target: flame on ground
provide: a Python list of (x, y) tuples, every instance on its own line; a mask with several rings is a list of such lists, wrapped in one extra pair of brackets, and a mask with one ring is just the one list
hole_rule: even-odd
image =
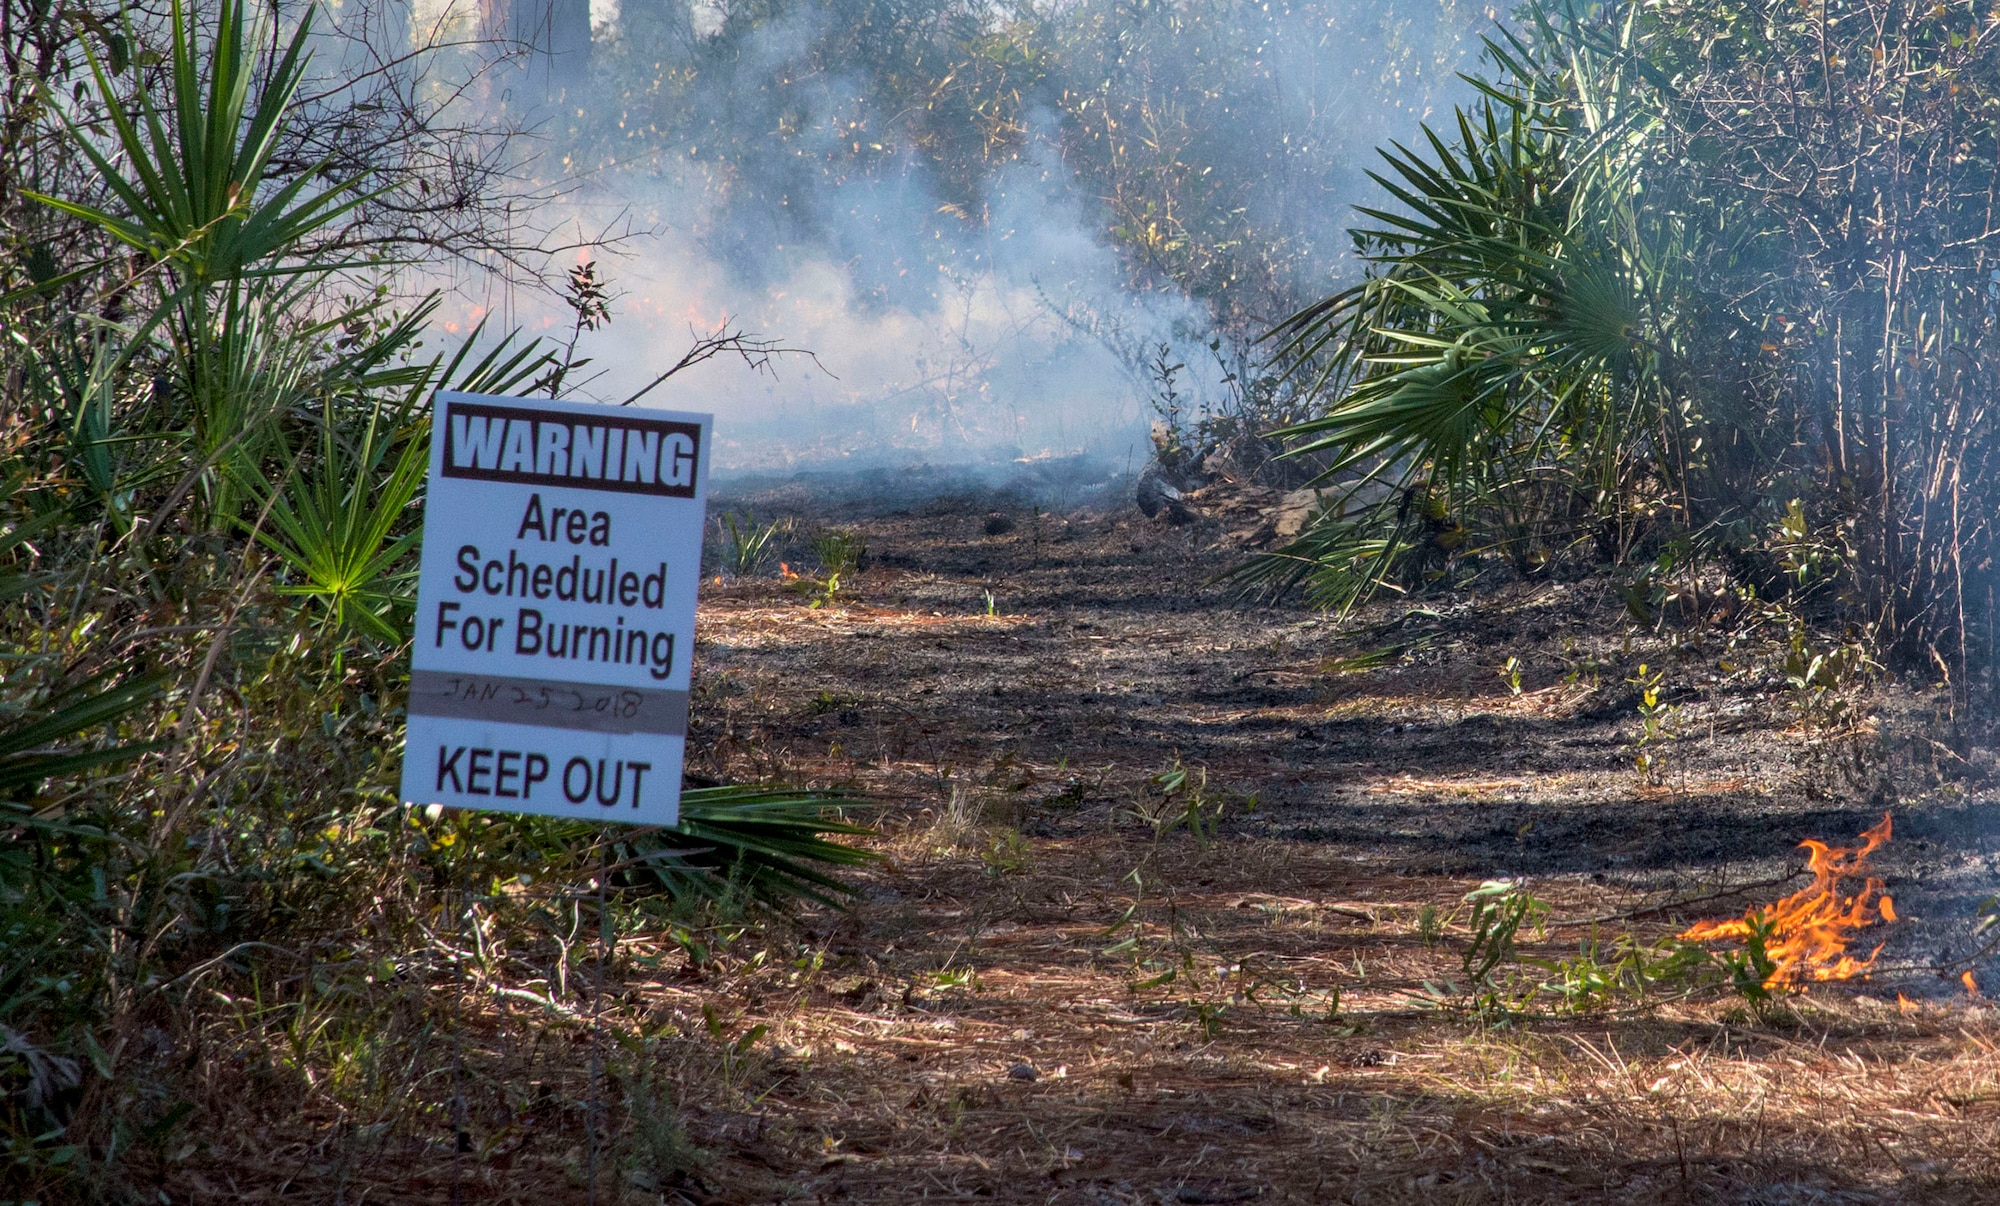
[[(1746, 941), (1756, 933), (1755, 923), (1760, 920), (1768, 927), (1766, 953), (1775, 969), (1765, 979), (1765, 988), (1798, 988), (1807, 983), (1850, 979), (1869, 970), (1881, 948), (1879, 944), (1863, 959), (1847, 953), (1849, 941), (1856, 932), (1878, 922), (1897, 920), (1892, 899), (1885, 893), (1882, 880), (1866, 874), (1868, 857), (1892, 838), (1891, 817), (1886, 813), (1880, 823), (1861, 834), (1862, 845), (1853, 848), (1833, 847), (1809, 838), (1800, 845), (1809, 852), (1808, 869), (1815, 875), (1812, 885), (1768, 907), (1753, 910), (1740, 919), (1698, 922), (1679, 936), (1688, 941)], [(1862, 879), (1862, 891), (1850, 896), (1840, 892), (1843, 880)]]

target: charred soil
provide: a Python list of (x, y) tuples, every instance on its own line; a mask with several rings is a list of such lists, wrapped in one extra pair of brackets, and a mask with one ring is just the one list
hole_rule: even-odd
[[(594, 1168), (600, 1201), (1217, 1203), (1224, 1202), (1982, 1202), (2000, 1194), (2000, 1016), (1961, 987), (1978, 911), (2000, 865), (1999, 820), (1979, 763), (1931, 695), (1858, 684), (1835, 704), (1784, 684), (1785, 635), (1730, 614), (1663, 629), (1635, 624), (1608, 576), (1502, 583), (1382, 602), (1344, 621), (1295, 606), (1245, 606), (1210, 581), (1235, 554), (1126, 510), (1048, 514), (998, 495), (944, 499), (899, 510), (812, 508), (772, 494), (734, 502), (795, 515), (787, 574), (712, 582), (700, 618), (689, 773), (723, 782), (781, 778), (849, 789), (880, 832), (854, 908), (777, 921), (624, 933), (605, 972), (607, 1147), (585, 1160), (587, 1030), (554, 992), (473, 992), (466, 1151), (388, 1137), (363, 1161), (303, 1142), (288, 1184), (298, 1200), (446, 1200), (455, 1176), (463, 1200), (583, 1201)], [(1883, 943), (1869, 978), (1815, 987), (1758, 1011), (1722, 990), (1625, 995), (1574, 988), (1588, 943), (1653, 944), (1703, 917), (1730, 916), (1801, 886), (1801, 838), (1849, 841), (1889, 811), (1897, 834), (1875, 859), (1901, 918), (1857, 938), (1860, 955)], [(1510, 965), (1547, 984), (1518, 1009), (1474, 1002), (1470, 891), (1501, 877), (1531, 890), (1548, 914), (1522, 929)], [(803, 565), (809, 534), (832, 528), (867, 547), (831, 591)], [(218, 1147), (203, 1186), (239, 1179)]]

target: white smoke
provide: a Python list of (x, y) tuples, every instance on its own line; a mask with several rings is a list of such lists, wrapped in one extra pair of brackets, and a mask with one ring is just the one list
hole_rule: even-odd
[[(721, 465), (742, 468), (825, 461), (972, 460), (1085, 450), (1122, 451), (1144, 426), (1139, 391), (1126, 365), (1078, 322), (1112, 319), (1153, 339), (1198, 326), (1199, 310), (1178, 296), (1128, 291), (1116, 253), (1096, 237), (1066, 174), (1039, 140), (1028, 157), (1004, 171), (992, 187), (990, 217), (945, 241), (930, 224), (904, 224), (903, 214), (939, 208), (913, 168), (887, 189), (878, 180), (840, 186), (826, 210), (845, 217), (848, 237), (776, 247), (762, 271), (748, 278), (706, 247), (699, 232), (719, 218), (700, 189), (681, 186), (664, 195), (658, 181), (618, 174), (593, 186), (592, 204), (602, 214), (627, 208), (658, 233), (630, 248), (604, 253), (600, 267), (621, 292), (611, 324), (581, 337), (578, 354), (592, 359), (591, 395), (617, 401), (641, 389), (694, 339), (729, 320), (741, 329), (773, 336), (816, 357), (780, 356), (764, 374), (724, 357), (677, 376), (645, 399), (647, 404), (715, 412)], [(873, 287), (853, 257), (872, 254), (895, 266), (894, 288)], [(547, 309), (532, 321), (558, 332), (566, 316)], [(865, 239), (879, 245), (842, 258), (838, 251)]]
[[(1148, 384), (1137, 352), (1166, 342), (1190, 368), (1181, 388), (1199, 395), (1221, 371), (1205, 363), (1203, 306), (1168, 291), (1140, 289), (1105, 235), (1106, 214), (1062, 160), (1054, 113), (1039, 113), (1019, 157), (1001, 166), (983, 187), (984, 213), (958, 216), (942, 199), (926, 165), (913, 155), (894, 155), (867, 172), (831, 174), (813, 191), (810, 222), (758, 212), (713, 175), (699, 145), (652, 148), (636, 160), (615, 164), (584, 180), (558, 222), (583, 231), (628, 225), (641, 235), (593, 252), (614, 296), (611, 323), (578, 338), (576, 354), (591, 361), (570, 382), (573, 394), (618, 402), (647, 385), (698, 337), (729, 326), (811, 351), (816, 358), (781, 356), (762, 374), (722, 357), (678, 375), (644, 398), (644, 406), (710, 411), (718, 417), (718, 465), (722, 470), (832, 464), (981, 461), (1089, 451), (1123, 460), (1145, 447)], [(1445, 83), (1473, 29), (1416, 55), (1386, 50), (1409, 18), (1384, 9), (1374, 45), (1309, 27), (1268, 51), (1278, 101), (1296, 106), (1295, 127), (1280, 146), (1244, 147), (1261, 156), (1346, 156), (1344, 168), (1246, 198), (1246, 209), (1290, 230), (1308, 290), (1334, 284), (1352, 201), (1364, 194), (1368, 148), (1387, 137), (1414, 137), (1417, 123)], [(459, 327), (496, 308), (527, 332), (566, 341), (570, 312), (548, 294), (508, 288), (496, 280), (460, 283)], [(782, 155), (831, 155), (855, 127), (860, 82), (821, 78), (803, 132), (773, 149)], [(812, 11), (761, 29), (745, 52), (772, 68), (799, 58), (820, 30)], [(1340, 98), (1383, 94), (1384, 76), (1421, 67), (1432, 78), (1390, 92), (1409, 101), (1403, 110), (1341, 108)], [(1453, 11), (1456, 0), (1405, 0), (1433, 25)], [(697, 13), (693, 36), (714, 36), (713, 13)]]

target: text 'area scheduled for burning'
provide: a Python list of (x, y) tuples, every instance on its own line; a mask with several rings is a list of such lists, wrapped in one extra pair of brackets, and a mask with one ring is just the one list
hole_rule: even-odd
[(709, 418), (701, 415), (616, 412), (592, 405), (443, 394), (437, 403), (416, 629), (403, 798), (416, 802), (658, 823), (675, 819), (687, 714), (688, 672), (703, 523)]

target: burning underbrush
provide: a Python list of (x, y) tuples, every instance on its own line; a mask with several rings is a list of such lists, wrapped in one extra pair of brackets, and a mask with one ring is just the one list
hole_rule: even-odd
[[(1757, 975), (1764, 990), (1797, 989), (1814, 982), (1849, 980), (1869, 973), (1882, 949), (1877, 943), (1865, 958), (1849, 954), (1849, 945), (1862, 930), (1898, 918), (1882, 880), (1869, 874), (1869, 857), (1892, 838), (1892, 818), (1886, 813), (1880, 822), (1861, 834), (1861, 846), (1836, 848), (1814, 839), (1803, 840), (1813, 884), (1768, 907), (1754, 908), (1739, 919), (1700, 922), (1680, 933), (1681, 940), (1704, 943), (1727, 942), (1740, 944), (1741, 952), (1734, 965)], [(1844, 893), (1842, 887), (1856, 880), (1862, 881), (1858, 892)]]

